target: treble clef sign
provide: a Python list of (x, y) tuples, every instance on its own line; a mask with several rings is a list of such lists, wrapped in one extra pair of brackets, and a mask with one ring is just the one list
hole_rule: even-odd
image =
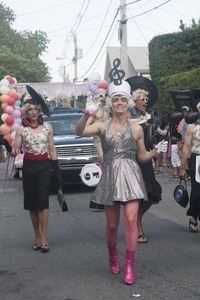
[(116, 58), (113, 62), (113, 67), (109, 73), (110, 81), (114, 83), (114, 85), (120, 85), (122, 82), (122, 80), (125, 76), (125, 72), (122, 70), (118, 69), (119, 65), (120, 67), (121, 62), (119, 58)]

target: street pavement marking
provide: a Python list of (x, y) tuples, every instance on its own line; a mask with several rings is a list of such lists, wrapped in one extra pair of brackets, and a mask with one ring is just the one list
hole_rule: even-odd
[[(19, 190), (15, 188), (8, 188), (8, 191), (7, 189), (6, 193), (11, 192), (15, 192)], [(0, 189), (0, 193), (4, 193), (5, 195), (5, 193), (4, 189)]]

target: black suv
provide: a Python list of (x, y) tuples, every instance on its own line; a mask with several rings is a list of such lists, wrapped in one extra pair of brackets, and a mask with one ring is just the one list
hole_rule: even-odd
[(54, 140), (56, 151), (57, 149), (59, 163), (63, 178), (66, 183), (81, 182), (81, 178), (80, 174), (82, 167), (89, 163), (98, 162), (98, 155), (93, 143), (93, 137), (79, 137), (74, 134), (74, 130), (78, 121), (83, 114), (81, 109), (73, 108), (66, 108), (61, 109), (51, 110), (51, 116), (49, 117), (44, 116), (44, 120), (52, 125), (54, 136)]

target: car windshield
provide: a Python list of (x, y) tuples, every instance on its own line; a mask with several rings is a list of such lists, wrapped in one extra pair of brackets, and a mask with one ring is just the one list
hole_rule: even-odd
[(47, 122), (50, 123), (53, 129), (53, 134), (55, 135), (59, 135), (74, 134), (74, 131), (77, 123), (81, 117), (83, 115), (79, 114), (74, 114), (76, 115), (70, 114), (72, 115), (67, 115), (61, 118), (61, 117), (58, 118), (50, 117)]

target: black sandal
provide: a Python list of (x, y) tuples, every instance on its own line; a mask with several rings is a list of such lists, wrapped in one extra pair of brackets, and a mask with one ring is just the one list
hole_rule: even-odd
[(198, 232), (198, 222), (197, 221), (193, 221), (192, 217), (189, 221), (189, 230), (192, 232), (196, 232), (194, 233)]
[(37, 251), (37, 250), (41, 249), (41, 245), (37, 243), (35, 243), (33, 247), (33, 250)]
[(46, 245), (41, 245), (41, 249), (42, 253), (47, 253), (49, 251), (49, 247), (47, 243)]
[(142, 234), (138, 235), (138, 239), (137, 242), (140, 243), (147, 243), (148, 241), (145, 235), (144, 234), (143, 232)]

